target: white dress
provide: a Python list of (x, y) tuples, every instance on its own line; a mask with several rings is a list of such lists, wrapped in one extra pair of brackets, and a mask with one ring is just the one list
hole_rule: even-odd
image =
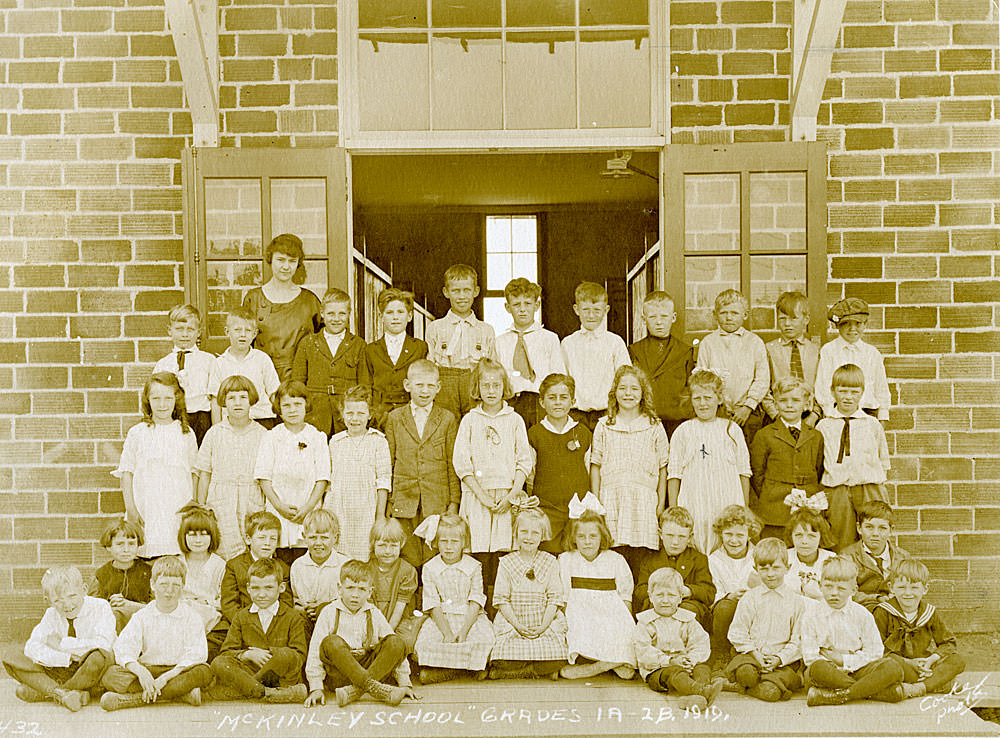
[(227, 562), (218, 554), (212, 553), (205, 561), (197, 562), (186, 556), (187, 571), (182, 599), (198, 613), (204, 623), (206, 633), (212, 629), (220, 620), (221, 585)]
[(182, 433), (180, 421), (176, 420), (168, 424), (160, 425), (141, 422), (133, 426), (126, 435), (118, 468), (111, 473), (119, 478), (126, 472), (133, 473), (133, 495), (137, 510), (144, 522), (145, 545), (140, 548), (140, 556), (149, 557), (179, 554), (178, 533), (181, 521), (178, 511), (194, 497), (193, 473), (198, 451), (197, 442), (193, 432)]
[(696, 419), (686, 421), (677, 428), (671, 440), (668, 479), (680, 479), (680, 488), (677, 504), (688, 509), (694, 519), (693, 542), (702, 553), (711, 551), (716, 539), (711, 525), (727, 505), (746, 505), (740, 476), (750, 477), (751, 473), (748, 451), (741, 428), (729, 419), (715, 418), (708, 421)]
[(751, 588), (748, 579), (756, 574), (754, 567), (753, 550), (753, 544), (748, 544), (747, 551), (743, 558), (737, 559), (731, 557), (723, 547), (717, 548), (708, 555), (709, 570), (716, 588), (716, 602), (731, 594)]
[(329, 442), (329, 451), (332, 464), (331, 485), (326, 494), (323, 506), (337, 517), (340, 524), (340, 536), (336, 549), (349, 559), (368, 561), (370, 552), (370, 533), (376, 519), (377, 489), (391, 490), (392, 468), (388, 443), (383, 433), (369, 428), (364, 435), (354, 438), (345, 430), (334, 435)]
[[(330, 457), (325, 434), (308, 423), (297, 433), (290, 432), (284, 424), (279, 424), (265, 434), (261, 441), (255, 466), (255, 479), (271, 481), (274, 492), (283, 503), (301, 508), (308, 501), (316, 481), (330, 481)], [(283, 547), (298, 546), (301, 535), (301, 525), (290, 521), (280, 516), (282, 527), (279, 545)], [(277, 514), (269, 502), (266, 507)]]
[(620, 418), (613, 424), (609, 424), (606, 416), (601, 418), (595, 427), (591, 449), (591, 463), (600, 465), (601, 480), (599, 497), (606, 510), (606, 521), (616, 546), (625, 545), (656, 550), (660, 547), (657, 488), (660, 469), (666, 466), (668, 461), (668, 439), (661, 423), (642, 415), (630, 423), (624, 423)]
[(811, 565), (804, 564), (800, 561), (794, 548), (788, 548), (789, 569), (785, 577), (785, 582), (793, 591), (798, 592), (806, 598), (808, 605), (810, 601), (823, 601), (822, 593), (819, 586), (821, 570), (824, 562), (837, 554), (825, 549), (818, 549), (816, 561)]
[(627, 563), (621, 555), (613, 551), (603, 550), (592, 561), (588, 561), (577, 551), (564, 552), (558, 558), (561, 577), (566, 594), (567, 639), (569, 652), (568, 661), (573, 664), (579, 656), (597, 661), (636, 665), (630, 637), (636, 624), (625, 603), (631, 602), (634, 582)]

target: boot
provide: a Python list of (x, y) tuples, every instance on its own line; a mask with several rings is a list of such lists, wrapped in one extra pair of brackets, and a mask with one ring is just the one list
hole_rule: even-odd
[(901, 687), (904, 699), (924, 696), (927, 692), (925, 683), (921, 681), (922, 682), (910, 683), (902, 683)]
[(303, 703), (308, 695), (308, 690), (304, 684), (298, 684), (293, 686), (281, 688), (280, 687), (266, 688), (264, 699), (265, 702), (279, 704), (286, 704)]
[(202, 702), (201, 688), (195, 687), (185, 694), (179, 697), (179, 701), (195, 706), (201, 706)]
[(723, 690), (726, 680), (720, 677), (714, 679), (707, 685), (703, 688), (702, 695), (706, 701), (706, 706), (711, 705)]
[(636, 670), (634, 667), (628, 664), (620, 664), (612, 670), (618, 677), (624, 680), (630, 680), (635, 676)]
[(49, 700), (49, 697), (26, 685), (22, 684), (18, 684), (15, 692), (18, 699), (25, 702), (32, 703), (44, 702)]
[(373, 679), (368, 679), (365, 684), (365, 690), (375, 698), (391, 706), (397, 706), (401, 703), (405, 696), (405, 689), (398, 686), (394, 687), (377, 681)]
[(807, 696), (807, 706), (839, 705), (844, 704), (848, 701), (849, 693), (848, 689), (840, 689), (832, 690), (815, 687), (810, 687)]
[(530, 666), (525, 668), (508, 670), (499, 668), (494, 666), (490, 666), (488, 674), (488, 679), (492, 680), (509, 679), (535, 679), (538, 675)]
[(461, 671), (457, 669), (449, 668), (442, 668), (427, 667), (419, 669), (419, 677), (421, 684), (426, 685), (448, 681), (455, 679), (460, 675)]
[(747, 694), (760, 700), (768, 702), (775, 702), (780, 701), (782, 694), (780, 688), (771, 682), (763, 681), (757, 685), (748, 689)]
[(53, 692), (53, 698), (57, 703), (62, 705), (72, 712), (77, 712), (89, 702), (89, 693), (75, 690), (55, 689)]
[(336, 699), (338, 706), (342, 708), (356, 701), (361, 697), (362, 693), (360, 690), (352, 685), (347, 685), (349, 686), (340, 687), (335, 690)]
[(684, 710), (692, 710), (696, 708), (703, 711), (707, 708), (707, 698), (701, 695), (690, 695), (688, 696), (681, 696), (678, 700), (678, 708)]
[(103, 709), (107, 711), (111, 711), (142, 706), (143, 702), (141, 693), (133, 693), (125, 694), (113, 692), (106, 692), (102, 697), (100, 702)]

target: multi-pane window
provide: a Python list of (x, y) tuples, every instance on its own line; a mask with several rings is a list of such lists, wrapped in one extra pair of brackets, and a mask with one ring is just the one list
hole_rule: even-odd
[(497, 334), (509, 330), (511, 319), (504, 306), (503, 290), (510, 280), (519, 277), (538, 283), (538, 218), (534, 215), (499, 216), (486, 216), (486, 232), (483, 296), (484, 321), (492, 325)]

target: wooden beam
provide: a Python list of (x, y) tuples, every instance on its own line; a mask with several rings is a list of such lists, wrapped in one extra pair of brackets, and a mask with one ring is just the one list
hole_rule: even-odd
[(219, 105), (218, 100), (219, 78), (218, 27), (218, 0), (165, 0), (166, 15), (173, 38), (182, 77), (184, 90), (192, 118), (194, 139), (193, 145), (197, 147), (213, 147), (218, 145), (219, 129)]
[(815, 141), (817, 115), (824, 87), (829, 74), (832, 55), (836, 45), (847, 0), (792, 0), (793, 6), (792, 91), (791, 108), (792, 141)]

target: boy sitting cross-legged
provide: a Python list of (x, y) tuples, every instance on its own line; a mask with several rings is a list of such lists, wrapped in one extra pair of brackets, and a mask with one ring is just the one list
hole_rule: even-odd
[(176, 556), (163, 556), (154, 562), (150, 579), (155, 600), (134, 614), (112, 647), (116, 663), (108, 668), (103, 679), (103, 686), (109, 690), (101, 699), (101, 706), (106, 710), (136, 707), (162, 700), (178, 699), (193, 705), (201, 705), (201, 690), (212, 682), (212, 672), (207, 663), (207, 645), (203, 621), (196, 611), (181, 601), (186, 575), (184, 560)]
[(278, 600), (285, 587), (277, 560), (267, 558), (254, 561), (248, 569), (248, 590), (252, 605), (237, 612), (220, 653), (212, 662), (212, 669), (219, 683), (237, 693), (240, 698), (259, 699), (274, 703), (303, 703), (307, 695), (307, 690), (301, 679), (304, 660), (308, 647), (304, 620), (297, 610)]
[(307, 546), (307, 554), (296, 559), (290, 569), (291, 587), (295, 602), (295, 607), (305, 619), (308, 638), (320, 612), (325, 605), (337, 598), (341, 566), (349, 559), (335, 550), (340, 534), (340, 525), (335, 515), (324, 509), (310, 511), (303, 523), (303, 537)]
[(87, 596), (80, 570), (71, 566), (56, 566), (43, 573), (41, 584), (45, 598), (50, 605), (26, 642), (23, 651), (3, 661), (7, 673), (18, 682), (16, 694), (19, 699), (28, 702), (52, 700), (74, 712), (89, 702), (90, 690), (99, 685), (106, 669), (113, 661), (110, 651), (115, 640), (115, 617), (107, 600)]
[[(406, 697), (416, 697), (408, 681), (408, 670), (399, 668), (406, 655), (406, 646), (402, 638), (395, 634), (382, 613), (370, 602), (373, 586), (373, 571), (367, 563), (351, 559), (342, 566), (340, 576), (339, 597), (321, 610), (311, 639), (305, 669), (309, 690), (305, 705), (325, 704), (325, 687), (335, 691), (338, 706), (343, 707), (355, 701), (367, 692), (381, 701), (396, 706)], [(398, 686), (393, 687), (382, 681), (394, 673)]]

